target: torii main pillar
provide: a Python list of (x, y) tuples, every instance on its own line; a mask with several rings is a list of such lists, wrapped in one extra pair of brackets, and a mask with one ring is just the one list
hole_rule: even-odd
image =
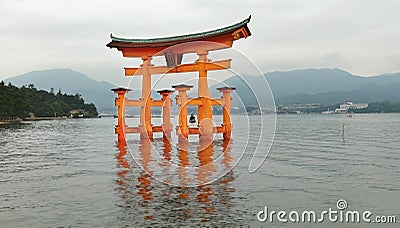
[(211, 61), (207, 57), (209, 51), (200, 51), (197, 53), (199, 57), (197, 61), (199, 65), (198, 94), (198, 98), (205, 98), (202, 103), (198, 105), (198, 120), (200, 131), (200, 138), (204, 140), (211, 140), (213, 136), (213, 128), (212, 111), (212, 107), (210, 99), (210, 93), (208, 85), (207, 73), (206, 66), (205, 68), (206, 63)]
[(153, 133), (151, 121), (151, 100), (152, 102), (151, 95), (151, 75), (149, 69), (150, 66), (152, 66), (151, 61), (151, 57), (147, 56), (142, 56), (142, 58), (143, 62), (141, 66), (143, 70), (142, 87), (142, 94), (141, 101), (142, 99), (142, 104), (140, 108), (140, 135), (141, 139), (153, 139)]

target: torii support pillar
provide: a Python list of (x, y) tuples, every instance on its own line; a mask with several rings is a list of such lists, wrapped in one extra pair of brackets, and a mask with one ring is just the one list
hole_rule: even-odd
[(161, 90), (157, 91), (162, 97), (163, 104), (162, 109), (162, 115), (163, 121), (162, 125), (163, 133), (163, 137), (169, 139), (171, 138), (172, 124), (171, 125), (170, 113), (172, 102), (170, 96), (174, 91), (172, 90), (164, 89), (166, 90)]
[(194, 86), (182, 84), (180, 85), (176, 85), (172, 86), (177, 92), (178, 90), (178, 94), (176, 98), (176, 102), (178, 106), (178, 114), (179, 122), (177, 128), (178, 139), (181, 140), (186, 140), (188, 139), (189, 131), (187, 115), (187, 107), (186, 103), (187, 103), (189, 99), (187, 95), (187, 91), (188, 91)]
[(235, 90), (235, 88), (233, 87), (219, 87), (221, 88), (216, 88), (223, 94), (222, 98), (223, 102), (223, 123), (222, 125), (224, 130), (223, 131), (223, 138), (226, 139), (230, 139), (231, 137), (232, 127), (230, 115), (231, 103), (232, 103), (231, 92)]
[(121, 144), (126, 145), (125, 133), (126, 129), (125, 116), (125, 100), (126, 102), (125, 95), (132, 90), (125, 88), (119, 87), (111, 90), (116, 94), (117, 94), (117, 98), (115, 100), (115, 105), (118, 109), (118, 123), (115, 127), (115, 133), (118, 134), (118, 143)]

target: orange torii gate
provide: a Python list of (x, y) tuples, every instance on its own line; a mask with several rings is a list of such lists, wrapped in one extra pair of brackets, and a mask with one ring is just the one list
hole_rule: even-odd
[[(233, 25), (210, 31), (186, 35), (170, 37), (147, 39), (133, 39), (119, 38), (111, 35), (111, 42), (107, 44), (107, 47), (114, 48), (122, 52), (123, 57), (134, 57), (141, 58), (143, 62), (139, 68), (125, 67), (125, 76), (137, 76), (142, 75), (142, 97), (137, 100), (131, 100), (124, 97), (130, 90), (123, 88), (112, 89), (117, 94), (116, 105), (118, 108), (118, 124), (115, 129), (118, 135), (120, 140), (124, 140), (124, 133), (140, 133), (141, 138), (153, 139), (153, 132), (163, 132), (165, 137), (169, 137), (172, 130), (172, 126), (170, 122), (170, 109), (171, 105), (170, 96), (173, 91), (169, 90), (158, 91), (164, 97), (160, 100), (153, 100), (151, 97), (151, 74), (158, 74), (179, 73), (190, 72), (199, 72), (198, 89), (198, 98), (188, 98), (186, 92), (192, 87), (185, 85), (178, 85), (173, 87), (178, 91), (177, 102), (179, 109), (179, 125), (176, 129), (180, 139), (187, 139), (189, 134), (199, 134), (201, 139), (212, 139), (213, 133), (223, 133), (225, 138), (230, 138), (232, 126), (230, 119), (230, 107), (231, 99), (230, 94), (235, 88), (224, 87), (219, 89), (223, 94), (222, 98), (217, 99), (211, 98), (207, 78), (207, 71), (229, 69), (231, 64), (231, 60), (212, 61), (206, 57), (210, 51), (224, 49), (232, 47), (234, 41), (242, 38), (246, 38), (251, 35), (250, 31), (247, 25), (250, 21), (251, 16), (246, 19)], [(141, 107), (140, 116), (140, 125), (137, 127), (127, 127), (125, 124), (125, 115), (123, 110), (126, 106), (137, 106)], [(189, 128), (187, 122), (187, 105), (198, 105), (198, 128)], [(151, 106), (163, 106), (163, 126), (153, 126), (151, 122)], [(223, 124), (219, 127), (214, 127), (212, 120), (212, 105), (219, 105), (224, 107)], [(197, 53), (199, 59), (193, 63), (188, 63), (182, 64), (183, 55), (189, 53)], [(166, 62), (166, 66), (155, 66), (150, 62), (154, 56), (165, 56)]]

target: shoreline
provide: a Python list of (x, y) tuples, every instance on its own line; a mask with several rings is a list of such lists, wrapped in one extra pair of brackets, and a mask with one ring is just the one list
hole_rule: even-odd
[(30, 118), (25, 118), (24, 121), (34, 121), (49, 120), (59, 120), (68, 119), (68, 117), (28, 117)]
[(22, 123), (23, 120), (19, 118), (10, 118), (8, 119), (4, 119), (0, 120), (0, 125), (5, 125), (18, 124)]

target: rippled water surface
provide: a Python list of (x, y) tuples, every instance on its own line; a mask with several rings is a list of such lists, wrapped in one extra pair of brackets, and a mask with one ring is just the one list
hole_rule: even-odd
[[(274, 144), (268, 158), (255, 173), (248, 173), (249, 162), (256, 146), (254, 142), (247, 143), (249, 134), (254, 138), (260, 130), (259, 117), (233, 116), (234, 129), (233, 140), (228, 144), (218, 137), (211, 145), (200, 145), (194, 137), (187, 145), (180, 145), (174, 140), (168, 144), (159, 137), (151, 144), (141, 143), (137, 136), (128, 136), (128, 147), (118, 147), (113, 129), (116, 120), (111, 118), (79, 120), (45, 121), (20, 125), (0, 127), (0, 227), (41, 227), (80, 226), (86, 227), (177, 226), (280, 226), (297, 226), (308, 227), (313, 224), (284, 224), (276, 222), (272, 224), (258, 222), (255, 215), (266, 206), (273, 210), (313, 210), (320, 211), (335, 208), (338, 199), (345, 199), (352, 210), (369, 210), (379, 215), (395, 215), (400, 219), (400, 115), (392, 114), (370, 114), (348, 118), (344, 115), (282, 115), (277, 117), (277, 127)], [(363, 227), (375, 224), (348, 224), (327, 222), (323, 227)], [(167, 184), (180, 185), (190, 183), (198, 184), (207, 183), (222, 176), (219, 180), (203, 186), (186, 188), (174, 187)], [(203, 169), (191, 169), (190, 166), (212, 164)], [(268, 148), (268, 140), (262, 139), (261, 150)], [(342, 139), (342, 126), (345, 122), (345, 144)], [(270, 123), (274, 118), (265, 117), (264, 124)], [(138, 120), (132, 119), (127, 122), (131, 124)], [(240, 161), (232, 171), (228, 171)]]

